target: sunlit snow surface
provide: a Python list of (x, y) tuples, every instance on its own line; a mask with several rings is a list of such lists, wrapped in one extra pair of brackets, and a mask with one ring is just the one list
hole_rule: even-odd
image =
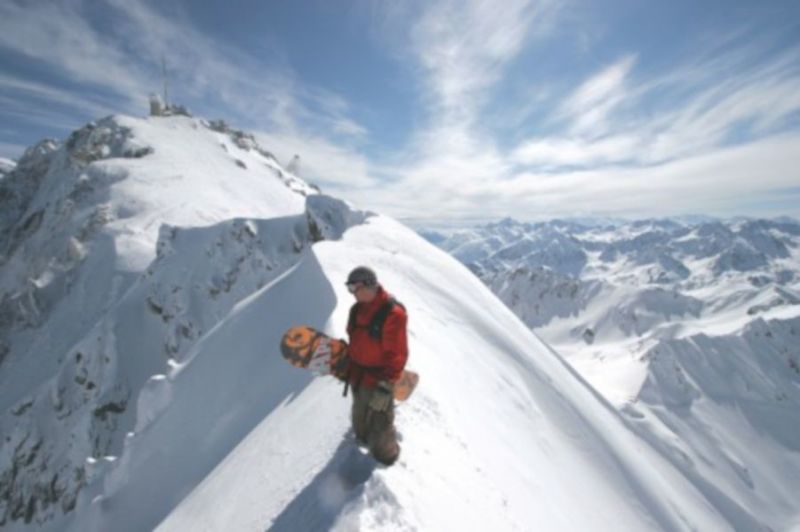
[[(771, 410), (763, 417), (757, 401), (742, 409), (734, 398), (722, 403), (668, 380), (670, 361), (692, 356), (692, 347), (678, 343), (651, 357), (655, 368), (664, 359), (667, 376), (622, 413), (588, 385), (463, 265), (397, 222), (324, 195), (281, 167), (266, 149), (242, 132), (188, 117), (140, 119), (115, 116), (83, 129), (63, 144), (47, 141), (33, 148), (2, 181), (3, 260), (0, 275), (3, 357), (0, 367), (0, 526), (10, 530), (451, 530), (719, 530), (787, 527), (796, 517), (791, 494), (797, 491), (795, 431)], [(358, 264), (371, 264), (388, 290), (404, 303), (409, 313), (410, 367), (422, 375), (418, 390), (396, 410), (403, 451), (395, 467), (381, 468), (355, 445), (349, 431), (349, 402), (339, 384), (287, 365), (276, 348), (287, 326), (306, 323), (342, 337), (352, 298), (343, 285), (347, 273)], [(782, 475), (748, 467), (747, 440), (693, 440), (695, 418), (687, 413), (722, 404), (730, 414), (726, 427), (737, 435), (740, 419), (759, 418), (748, 427), (754, 449), (767, 455)], [(705, 461), (696, 449), (714, 444), (726, 453), (728, 462)], [(580, 258), (568, 240), (561, 240), (570, 268), (579, 268)], [(755, 495), (744, 503), (728, 487), (735, 483)], [(674, 388), (675, 407), (657, 398), (658, 392)], [(754, 388), (757, 400), (768, 386)], [(547, 256), (563, 257), (556, 246)]]

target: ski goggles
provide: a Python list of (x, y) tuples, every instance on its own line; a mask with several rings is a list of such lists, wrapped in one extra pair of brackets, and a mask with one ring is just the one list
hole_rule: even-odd
[(348, 290), (351, 294), (355, 294), (363, 285), (364, 287), (364, 283), (360, 282), (357, 282), (353, 283), (346, 283), (346, 286)]

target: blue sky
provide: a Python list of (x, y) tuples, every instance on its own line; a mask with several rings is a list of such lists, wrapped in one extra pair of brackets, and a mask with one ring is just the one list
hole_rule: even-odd
[(800, 215), (800, 3), (792, 1), (503, 0), (440, 0), (397, 2), (373, 0), (296, 2), (243, 0), (225, 2), (104, 0), (2, 1), (0, 11), (0, 156), (18, 157), (26, 146), (45, 136), (62, 138), (85, 122), (112, 113), (145, 114), (148, 93), (160, 90), (160, 56), (166, 56), (171, 98), (204, 118), (221, 118), (257, 133), (265, 145), (286, 162), (296, 153), (301, 156), (301, 174), (330, 193), (418, 225), (475, 222), (509, 216), (524, 219), (590, 215), (640, 217), (686, 214), (773, 216)]

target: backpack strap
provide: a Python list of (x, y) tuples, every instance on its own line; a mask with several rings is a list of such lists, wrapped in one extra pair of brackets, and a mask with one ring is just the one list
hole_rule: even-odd
[[(388, 316), (396, 304), (405, 310), (405, 306), (394, 298), (389, 298), (376, 312), (367, 326), (365, 327), (368, 331), (369, 336), (376, 340), (380, 341), (382, 338), (383, 327)], [(358, 328), (356, 320), (357, 310), (357, 303), (351, 307), (347, 327), (348, 333)]]
[(356, 323), (357, 308), (358, 304), (357, 303), (352, 305), (350, 311), (347, 326), (347, 333), (351, 333), (355, 330), (357, 321)]
[(405, 307), (400, 302), (393, 298), (389, 298), (378, 310), (373, 317), (368, 326), (370, 336), (375, 339), (380, 341), (382, 338), (383, 327), (388, 316), (395, 306), (399, 306), (405, 310)]

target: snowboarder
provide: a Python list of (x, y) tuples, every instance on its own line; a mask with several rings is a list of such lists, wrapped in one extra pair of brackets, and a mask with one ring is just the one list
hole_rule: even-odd
[(357, 300), (351, 309), (347, 329), (349, 340), (350, 361), (347, 383), (353, 390), (352, 421), (355, 438), (367, 446), (375, 459), (386, 465), (392, 465), (398, 458), (400, 450), (394, 425), (394, 384), (402, 374), (408, 356), (406, 327), (407, 315), (404, 307), (387, 293), (378, 282), (375, 271), (360, 265), (349, 274), (346, 285)]

